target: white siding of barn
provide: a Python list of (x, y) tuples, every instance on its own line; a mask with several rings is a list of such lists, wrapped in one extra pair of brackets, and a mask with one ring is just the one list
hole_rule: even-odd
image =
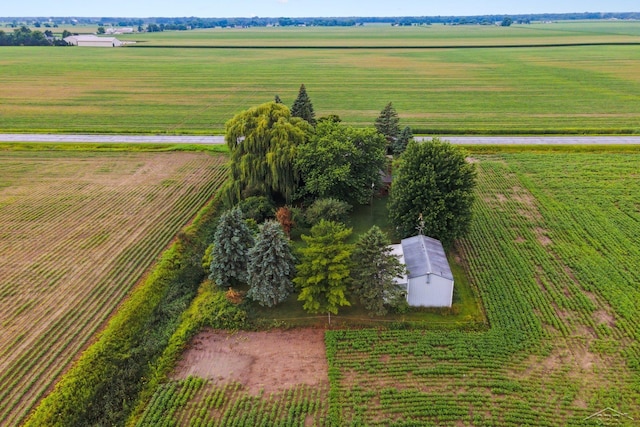
[(431, 274), (409, 279), (407, 297), (407, 301), (410, 306), (435, 307), (451, 307), (453, 292), (453, 281), (442, 277)]

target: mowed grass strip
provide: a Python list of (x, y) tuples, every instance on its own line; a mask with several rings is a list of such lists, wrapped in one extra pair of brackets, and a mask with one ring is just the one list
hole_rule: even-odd
[(215, 192), (226, 176), (225, 157), (199, 153), (106, 153), (2, 152), (0, 158), (4, 177), (0, 189), (0, 225), (0, 252), (4, 256), (0, 268), (0, 317), (3, 333), (0, 339), (0, 417), (6, 425), (17, 425), (120, 303), (153, 260), (179, 230)]
[[(301, 83), (305, 83), (318, 117), (337, 113), (348, 125), (371, 126), (386, 103), (393, 102), (401, 117), (401, 123), (425, 134), (504, 133), (640, 133), (640, 73), (640, 50), (635, 46), (595, 46), (465, 49), (367, 49), (363, 41), (363, 49), (271, 49), (159, 48), (153, 49), (3, 48), (1, 58), (0, 129), (4, 132), (159, 133), (223, 134), (225, 122), (235, 114), (252, 106), (272, 100), (277, 93), (288, 106), (292, 104)], [(589, 24), (580, 24), (574, 32), (571, 25), (559, 24), (557, 29), (532, 26), (514, 30), (539, 34), (553, 33), (559, 44), (574, 33), (589, 34)], [(614, 27), (609, 28), (613, 37), (620, 31), (627, 37), (636, 37), (637, 27)], [(258, 45), (268, 30), (246, 32)], [(503, 41), (492, 29), (487, 29), (487, 43), (499, 43)], [(317, 29), (316, 39), (334, 39), (334, 32)], [(306, 29), (286, 29), (289, 38), (304, 37)], [(166, 37), (198, 37), (200, 33), (190, 31)], [(597, 40), (607, 32), (593, 30), (592, 40)], [(447, 31), (467, 33), (469, 28), (451, 27)], [(382, 34), (388, 34), (393, 28), (382, 27)], [(416, 27), (413, 31), (430, 30)]]

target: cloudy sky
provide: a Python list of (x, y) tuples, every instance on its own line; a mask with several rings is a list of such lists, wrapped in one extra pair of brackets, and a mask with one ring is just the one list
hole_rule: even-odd
[(142, 17), (176, 17), (180, 16), (215, 17), (316, 17), (339, 16), (418, 16), (463, 15), (583, 12), (640, 12), (640, 2), (636, 0), (613, 0), (605, 1), (583, 0), (530, 0), (526, 1), (504, 0), (440, 0), (436, 1), (428, 0), (223, 0), (113, 0), (105, 1), (67, 0), (61, 1), (43, 0), (3, 1), (0, 10), (0, 16), (35, 16)]

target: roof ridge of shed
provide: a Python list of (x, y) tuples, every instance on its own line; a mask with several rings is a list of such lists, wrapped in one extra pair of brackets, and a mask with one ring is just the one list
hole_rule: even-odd
[(425, 257), (427, 265), (427, 273), (429, 274), (433, 273), (431, 261), (428, 249), (427, 248), (425, 242), (427, 236), (421, 235), (420, 242), (420, 244), (425, 255)]

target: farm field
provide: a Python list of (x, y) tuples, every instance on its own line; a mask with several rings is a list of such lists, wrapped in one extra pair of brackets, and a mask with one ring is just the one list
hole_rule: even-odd
[(2, 329), (0, 340), (0, 416), (2, 425), (19, 425), (31, 410), (121, 303), (150, 265), (176, 234), (212, 196), (226, 176), (225, 157), (206, 153), (184, 152), (163, 153), (145, 152), (38, 151), (34, 152), (2, 151), (0, 155), (0, 221), (2, 225), (0, 233), (0, 322)]
[(301, 384), (290, 388), (288, 397), (275, 393), (254, 394), (250, 387), (232, 379), (217, 381), (199, 377), (175, 378), (157, 391), (146, 413), (171, 413), (165, 422), (183, 425), (247, 425), (264, 420), (275, 425), (351, 425), (518, 426), (595, 426), (607, 422), (631, 427), (640, 417), (640, 307), (638, 230), (640, 190), (637, 170), (640, 154), (637, 149), (593, 148), (586, 150), (522, 147), (494, 152), (484, 149), (472, 154), (479, 168), (476, 210), (471, 232), (457, 247), (473, 282), (478, 286), (492, 328), (486, 332), (404, 330), (333, 330), (326, 332), (329, 390), (325, 400)]
[[(578, 23), (502, 28), (486, 27), (372, 28), (330, 29), (319, 28), (223, 30), (176, 32), (134, 37), (149, 37), (149, 44), (173, 44), (174, 48), (127, 47), (118, 49), (2, 47), (0, 83), (0, 132), (154, 133), (223, 134), (224, 122), (240, 111), (273, 99), (277, 93), (286, 105), (292, 105), (301, 83), (305, 84), (317, 115), (338, 114), (348, 125), (371, 126), (386, 103), (393, 102), (400, 115), (402, 125), (409, 125), (419, 134), (507, 134), (566, 133), (627, 134), (640, 132), (640, 73), (640, 49), (631, 45), (498, 48), (505, 44), (634, 42), (640, 42), (640, 22)], [(214, 45), (218, 44), (244, 46), (240, 48), (179, 48), (189, 43)], [(294, 48), (286, 45), (293, 42), (328, 47)], [(457, 45), (477, 43), (495, 47), (483, 48), (462, 48)], [(414, 47), (426, 43), (452, 47), (435, 49)], [(354, 48), (336, 49), (337, 43), (346, 43)], [(250, 48), (264, 45), (279, 46), (272, 48)]]
[[(206, 426), (212, 422), (216, 425), (325, 425), (328, 410), (326, 398), (329, 392), (323, 329), (300, 329), (302, 330), (255, 332), (205, 331), (194, 338), (193, 343), (180, 361), (172, 380), (159, 389), (135, 425), (143, 426), (171, 425), (174, 418), (179, 425)], [(286, 354), (281, 350), (286, 347)]]
[(633, 21), (626, 22), (616, 21), (568, 21), (549, 23), (537, 23), (529, 25), (513, 25), (509, 27), (470, 25), (452, 26), (442, 25), (394, 27), (389, 24), (368, 24), (358, 27), (286, 27), (222, 28), (187, 31), (172, 31), (152, 33), (141, 33), (118, 35), (119, 39), (138, 42), (136, 47), (155, 46), (248, 47), (394, 47), (402, 48), (415, 47), (500, 46), (532, 45), (566, 43), (637, 43), (640, 36), (640, 23)]

